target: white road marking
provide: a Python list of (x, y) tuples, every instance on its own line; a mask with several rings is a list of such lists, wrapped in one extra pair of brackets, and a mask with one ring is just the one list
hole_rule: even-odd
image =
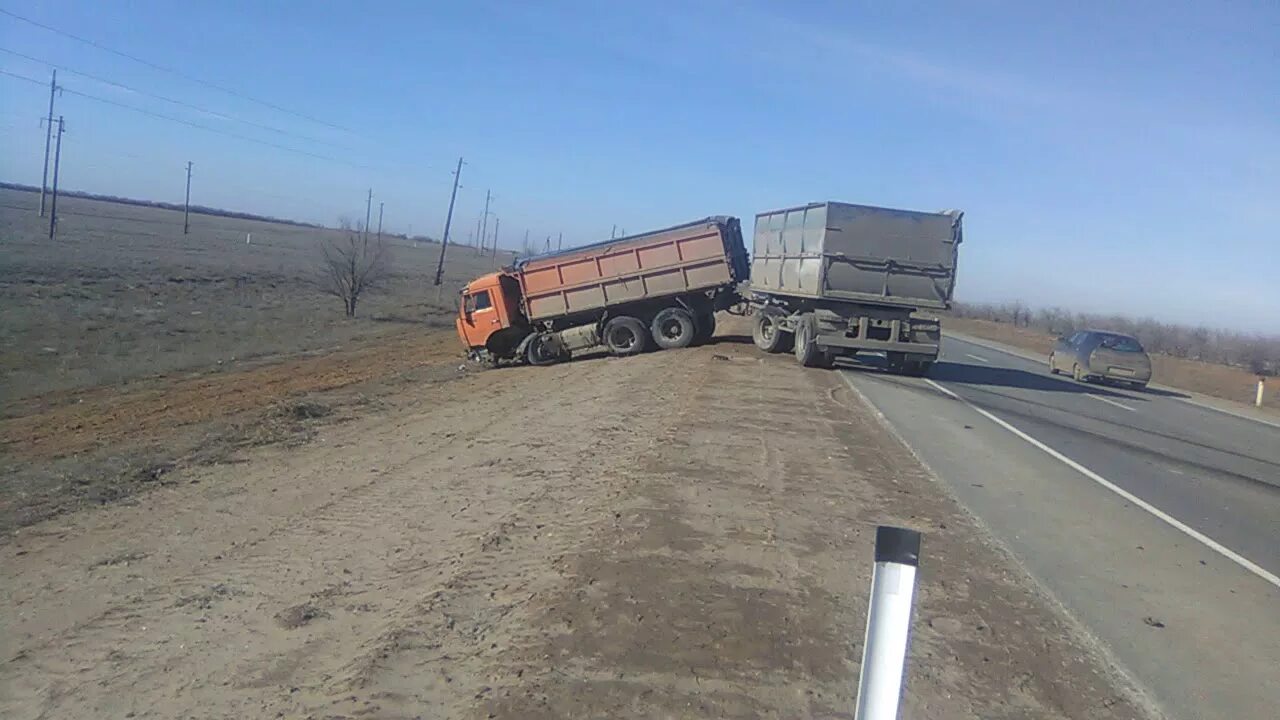
[(1139, 507), (1274, 586), (1280, 589), (1280, 577), (1270, 572), (1227, 547), (1189, 526), (1135, 495), (1127, 491), (991, 413), (977, 406), (931, 379), (925, 377), (925, 381), (941, 392), (963, 404), (1023, 440), (1077, 471), (1095, 482)]
[(1105, 397), (1091, 393), (1084, 393), (1089, 397), (1112, 405), (1131, 412), (1136, 412), (1136, 408), (1128, 406)]
[(972, 359), (977, 360), (983, 363), (987, 363), (991, 362), (987, 359), (973, 354), (965, 353), (966, 357), (968, 357)]

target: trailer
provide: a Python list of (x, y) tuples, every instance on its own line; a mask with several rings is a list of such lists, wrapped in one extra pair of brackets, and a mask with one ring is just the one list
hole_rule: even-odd
[(720, 216), (553, 253), (526, 258), (503, 270), (475, 279), (463, 289), (455, 328), (472, 358), (492, 363), (521, 362), (543, 365), (568, 359), (574, 354), (603, 347), (616, 356), (633, 355), (653, 346), (662, 349), (685, 347), (710, 337), (714, 329), (714, 313), (742, 301), (737, 289), (750, 271), (738, 219)]
[(891, 370), (921, 376), (938, 357), (941, 329), (937, 312), (949, 309), (954, 289), (959, 246), (962, 241), (962, 212), (954, 211), (930, 213), (833, 202), (824, 202), (762, 213), (756, 216), (752, 253), (750, 296), (754, 312), (753, 340), (765, 352), (793, 351), (799, 363), (809, 367), (832, 366), (836, 358), (863, 352), (883, 353)]

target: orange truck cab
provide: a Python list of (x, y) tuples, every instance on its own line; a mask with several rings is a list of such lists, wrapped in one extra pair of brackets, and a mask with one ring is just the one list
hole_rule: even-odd
[(471, 355), (476, 356), (484, 349), (496, 355), (502, 355), (508, 346), (518, 344), (529, 332), (529, 325), (521, 308), (519, 281), (514, 277), (502, 271), (482, 276), (470, 282), (461, 293), (458, 316), (455, 323), (460, 339)]

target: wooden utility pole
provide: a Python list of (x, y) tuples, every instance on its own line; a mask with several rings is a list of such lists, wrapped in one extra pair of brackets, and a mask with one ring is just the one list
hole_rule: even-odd
[(385, 202), (380, 202), (379, 221), (378, 225), (377, 234), (377, 241), (380, 242), (381, 240), (384, 208)]
[(40, 217), (45, 218), (45, 191), (49, 184), (49, 148), (50, 142), (54, 136), (54, 95), (58, 90), (58, 69), (54, 68), (54, 79), (49, 80), (49, 114), (45, 119), (45, 173), (40, 182)]
[(496, 267), (496, 258), (498, 239), (500, 224), (500, 218), (495, 217), (495, 227), (492, 245), (492, 264)]
[(484, 240), (486, 236), (487, 228), (487, 219), (489, 212), (490, 202), (492, 198), (491, 191), (487, 189), (486, 192), (486, 198), (484, 212), (481, 218), (482, 221), (479, 236), (480, 239), (479, 246), (480, 251), (483, 252), (484, 246)]
[(366, 243), (371, 217), (371, 208), (372, 190), (371, 187), (368, 191), (366, 211), (366, 218), (363, 230), (363, 239)]
[(617, 231), (617, 226), (618, 225), (614, 224), (611, 231), (611, 239), (617, 238), (616, 237)]
[(57, 221), (56, 208), (58, 193), (58, 182), (60, 162), (60, 155), (61, 141), (64, 130), (64, 124), (63, 117), (59, 115), (53, 172), (52, 195), (51, 199), (49, 233), (49, 239), (53, 241), (55, 234), (55, 230)]
[(481, 236), (482, 218), (477, 218), (477, 225), (473, 235), (471, 244), (475, 247), (479, 249), (481, 247), (480, 243), (475, 242), (477, 241), (475, 240)]
[(188, 160), (187, 167), (186, 188), (184, 208), (184, 235), (189, 234), (189, 215), (192, 168), (193, 163)]
[(561, 231), (558, 236), (557, 245), (556, 249), (559, 251), (562, 249), (563, 235)]
[(445, 224), (441, 245), (439, 260), (434, 282), (435, 286), (440, 286), (442, 281), (442, 277), (445, 259), (445, 254), (448, 244), (451, 222), (460, 176), (461, 168), (463, 164), (463, 158), (460, 157), (454, 174), (455, 178), (452, 191)]

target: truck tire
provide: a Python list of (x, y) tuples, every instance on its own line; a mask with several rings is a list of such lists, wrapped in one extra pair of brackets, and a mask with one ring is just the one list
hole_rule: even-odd
[(687, 347), (693, 344), (696, 334), (696, 325), (692, 314), (683, 308), (677, 307), (669, 307), (657, 312), (650, 326), (653, 339), (657, 346), (662, 349), (674, 349)]
[(702, 344), (710, 341), (714, 334), (716, 327), (716, 318), (713, 311), (706, 311), (697, 314), (695, 317), (695, 344)]
[(547, 335), (539, 334), (530, 341), (527, 346), (525, 356), (530, 365), (539, 366), (553, 365), (563, 359), (560, 351), (549, 343)]
[(649, 343), (650, 337), (644, 323), (634, 317), (626, 316), (618, 316), (607, 322), (602, 333), (602, 341), (612, 355), (623, 357), (636, 355), (644, 351)]
[(824, 354), (816, 342), (816, 324), (812, 315), (805, 314), (799, 317), (796, 324), (796, 329), (794, 333), (794, 353), (797, 360), (803, 367), (820, 367)]
[(756, 311), (753, 326), (753, 341), (758, 348), (767, 353), (778, 353), (786, 350), (786, 342), (789, 335), (781, 326), (785, 313), (775, 308), (765, 307)]

